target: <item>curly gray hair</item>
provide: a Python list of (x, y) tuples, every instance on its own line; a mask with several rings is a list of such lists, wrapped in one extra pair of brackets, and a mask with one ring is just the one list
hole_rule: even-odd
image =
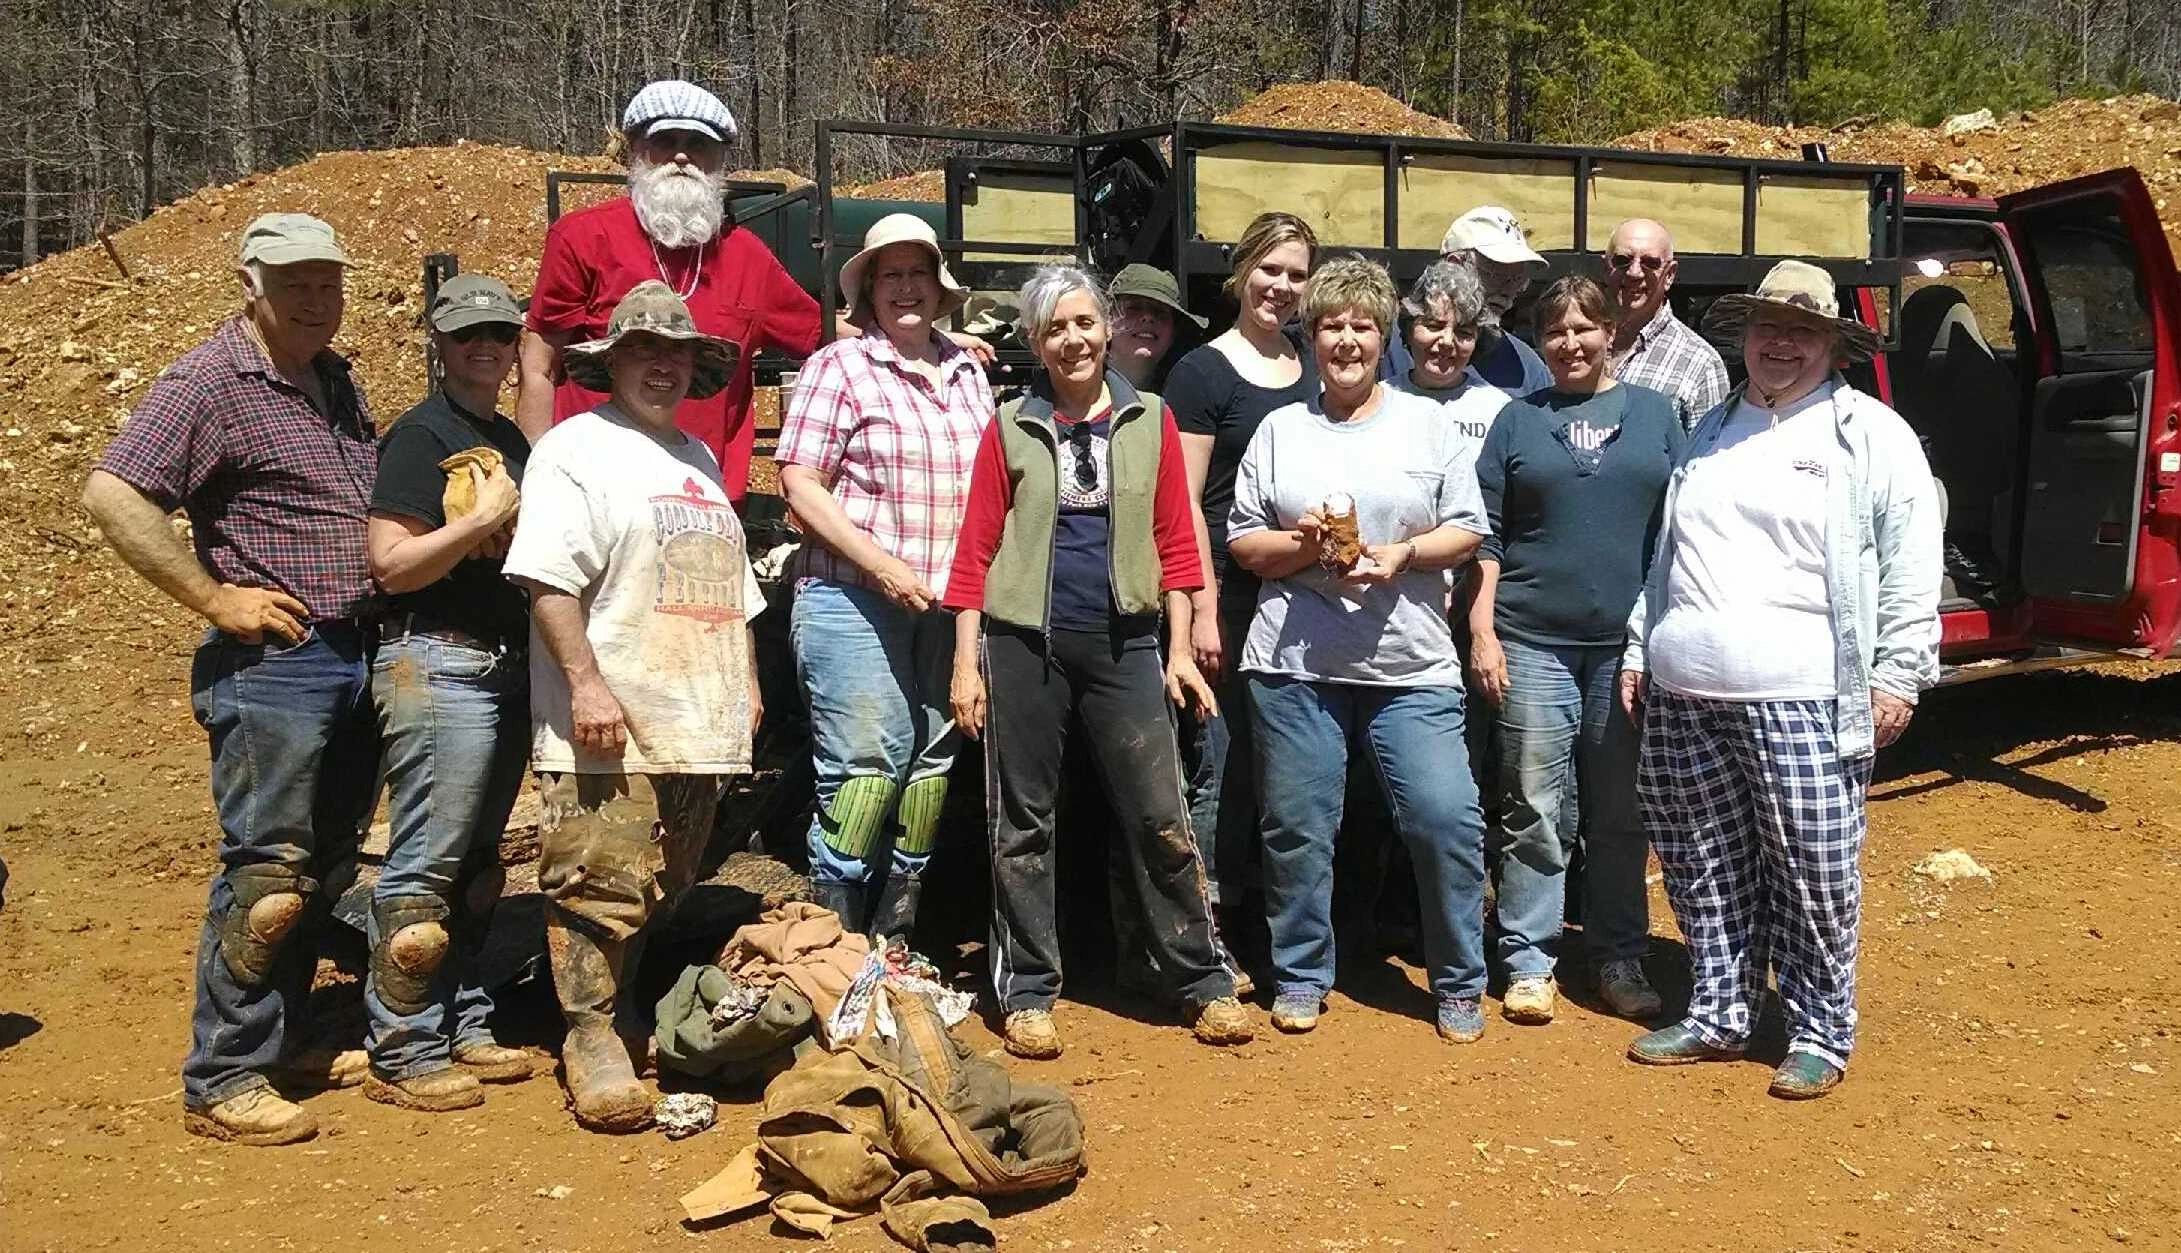
[(1409, 320), (1444, 316), (1456, 326), (1478, 322), (1485, 310), (1485, 298), (1482, 285), (1472, 267), (1440, 260), (1432, 263), (1419, 276), (1402, 302), (1402, 312)]
[(1018, 292), (1017, 303), (1019, 313), (1018, 334), (1026, 344), (1033, 342), (1039, 332), (1051, 319), (1059, 301), (1072, 292), (1087, 291), (1094, 298), (1101, 318), (1110, 324), (1113, 316), (1112, 303), (1102, 283), (1081, 267), (1071, 264), (1046, 264), (1038, 267)]

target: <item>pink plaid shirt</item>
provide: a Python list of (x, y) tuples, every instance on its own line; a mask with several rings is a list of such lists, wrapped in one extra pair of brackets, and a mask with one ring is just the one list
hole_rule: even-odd
[[(848, 519), (868, 533), (879, 548), (901, 559), (934, 591), (943, 594), (969, 492), (970, 477), (983, 429), (994, 419), (995, 399), (984, 373), (967, 352), (947, 341), (941, 349), (939, 391), (904, 367), (897, 349), (883, 333), (873, 331), (859, 338), (835, 340), (810, 357), (799, 374), (779, 438), (777, 459), (821, 474)], [(798, 553), (795, 575), (874, 586), (861, 570), (812, 539)]]

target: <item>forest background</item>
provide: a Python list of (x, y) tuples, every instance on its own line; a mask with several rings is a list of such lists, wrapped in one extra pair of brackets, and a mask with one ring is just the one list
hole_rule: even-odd
[[(1037, 0), (457, 0), (7, 0), (0, 20), (0, 270), (83, 243), (192, 191), (333, 150), (441, 145), (463, 138), (575, 154), (599, 153), (631, 89), (652, 77), (687, 77), (718, 90), (743, 122), (742, 166), (810, 170), (813, 119), (828, 117), (1041, 131), (1114, 127), (1211, 116), (1274, 83), (1342, 77), (1377, 86), (1420, 111), (1452, 119), (1478, 139), (1590, 143), (1679, 118), (1710, 114), (1816, 126), (1893, 119), (1930, 123), (1951, 112), (2029, 109), (2058, 98), (2136, 91), (2181, 96), (2181, 4), (2149, 0), (1105, 0), (1091, 5)], [(837, 175), (868, 180), (914, 168), (924, 154), (869, 139), (837, 153)]]

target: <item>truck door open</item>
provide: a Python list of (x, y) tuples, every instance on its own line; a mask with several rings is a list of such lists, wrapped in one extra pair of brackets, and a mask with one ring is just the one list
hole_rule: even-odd
[(2136, 171), (2119, 169), (2000, 199), (2001, 212), (2022, 260), (2037, 340), (2030, 386), (2027, 482), (2021, 533), (2021, 583), (2032, 600), (2033, 629), (2040, 638), (2166, 653), (2181, 624), (2181, 420), (2181, 285), (2152, 200)]

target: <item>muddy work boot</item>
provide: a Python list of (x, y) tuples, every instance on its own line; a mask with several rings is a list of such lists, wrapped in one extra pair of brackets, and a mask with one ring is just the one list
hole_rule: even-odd
[(258, 1087), (202, 1110), (184, 1109), (184, 1131), (206, 1138), (249, 1146), (274, 1146), (310, 1140), (318, 1133), (317, 1119), (306, 1109), (280, 1096), (269, 1087)]
[(880, 891), (867, 928), (871, 934), (908, 945), (914, 930), (921, 892), (921, 877), (895, 874), (888, 876)]
[(1014, 1056), (1034, 1060), (1058, 1059), (1062, 1052), (1062, 1044), (1052, 1016), (1048, 1010), (1031, 1008), (1010, 1012), (1004, 1020), (1002, 1033), (1005, 1050)]
[(391, 1081), (382, 1079), (375, 1074), (369, 1076), (363, 1085), (365, 1098), (376, 1102), (402, 1108), (427, 1112), (444, 1112), (476, 1107), (484, 1103), (484, 1093), (476, 1077), (459, 1066), (451, 1066), (424, 1075), (402, 1080)]
[(327, 1090), (351, 1088), (363, 1083), (369, 1073), (368, 1055), (364, 1049), (314, 1046), (292, 1054), (276, 1063), (270, 1077), (293, 1087)]
[(547, 945), (555, 986), (568, 1027), (561, 1055), (563, 1081), (577, 1123), (590, 1130), (617, 1133), (639, 1131), (651, 1123), (652, 1098), (637, 1078), (627, 1049), (615, 1029), (614, 1010), (625, 944), (598, 939), (570, 925), (553, 908), (547, 920)]
[(493, 1083), (509, 1083), (520, 1082), (533, 1076), (536, 1070), (536, 1061), (528, 1051), (488, 1042), (455, 1046), (452, 1056), (455, 1062), (479, 1081)]
[(1237, 1045), (1247, 1043), (1254, 1039), (1254, 1026), (1246, 1009), (1235, 996), (1216, 998), (1194, 1008), (1192, 1029), (1196, 1039), (1210, 1045)]

